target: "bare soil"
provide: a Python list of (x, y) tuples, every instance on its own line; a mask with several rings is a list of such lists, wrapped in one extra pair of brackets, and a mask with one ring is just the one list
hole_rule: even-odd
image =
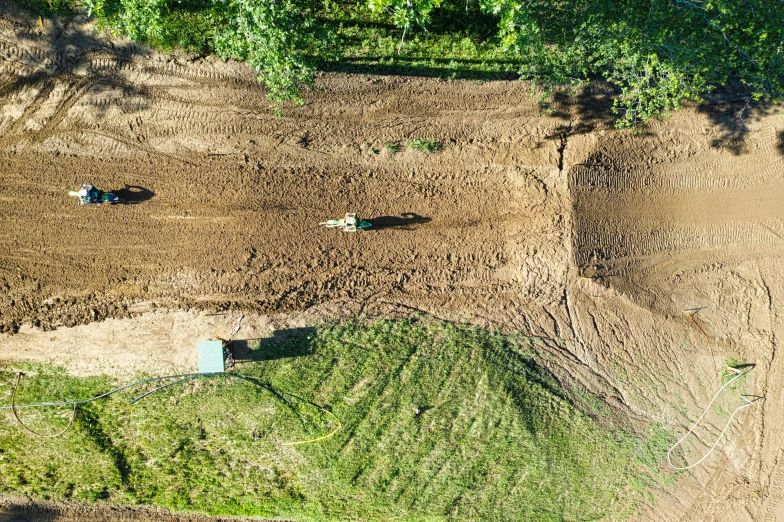
[[(82, 522), (88, 520), (92, 522), (135, 522), (140, 521), (163, 522), (238, 522), (245, 519), (233, 517), (209, 517), (205, 515), (172, 513), (166, 510), (151, 508), (138, 508), (123, 506), (87, 505), (74, 503), (52, 502), (33, 502), (26, 498), (13, 495), (8, 495), (0, 498), (0, 522)], [(253, 519), (257, 522), (265, 522), (264, 519)], [(289, 522), (279, 519), (275, 522)]]
[[(557, 97), (553, 113), (541, 113), (524, 82), (466, 82), (402, 76), (322, 75), (303, 107), (290, 107), (283, 118), (274, 117), (253, 72), (245, 65), (195, 57), (161, 55), (128, 43), (96, 35), (81, 19), (38, 21), (0, 10), (0, 323), (0, 361), (52, 360), (78, 374), (193, 369), (195, 339), (225, 334), (237, 314), (246, 313), (241, 337), (266, 337), (336, 318), (389, 316), (417, 312), (566, 340), (567, 349), (550, 354), (562, 373), (589, 386), (637, 426), (659, 426), (683, 435), (721, 385), (718, 374), (729, 358), (753, 365), (745, 392), (764, 398), (739, 414), (713, 454), (643, 508), (640, 521), (784, 521), (784, 363), (779, 353), (784, 285), (784, 115), (754, 108), (739, 119), (731, 96), (683, 110), (637, 134), (613, 129), (609, 99), (597, 85), (574, 97)], [(0, 520), (185, 520), (174, 514), (154, 514), (122, 508), (51, 505), (6, 496), (0, 503)], [(712, 444), (728, 419), (714, 410), (684, 448), (688, 459), (697, 460)], [(124, 204), (79, 206), (66, 194), (84, 181), (119, 194)], [(320, 228), (317, 223), (355, 210), (374, 226), (356, 235)], [(413, 138), (433, 138), (443, 145), (438, 153), (389, 152), (384, 143), (405, 144)]]

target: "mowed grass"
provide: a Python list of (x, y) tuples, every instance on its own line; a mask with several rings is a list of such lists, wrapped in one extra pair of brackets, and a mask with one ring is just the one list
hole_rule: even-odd
[[(592, 417), (575, 408), (570, 392), (537, 364), (533, 339), (496, 333), (479, 328), (416, 319), (323, 327), (276, 344), (264, 343), (252, 352), (256, 362), (246, 362), (231, 371), (265, 385), (228, 377), (204, 378), (171, 386), (130, 405), (127, 401), (153, 388), (149, 384), (78, 407), (74, 427), (55, 440), (32, 437), (16, 424), (9, 410), (0, 410), (0, 490), (42, 498), (157, 505), (180, 510), (314, 520), (490, 520), (563, 521), (621, 519), (633, 512), (646, 486), (656, 484), (668, 437), (659, 435), (646, 441), (618, 430), (601, 429)], [(53, 367), (27, 365), (2, 368), (0, 400), (9, 405), (16, 370), (26, 371), (16, 403), (82, 399), (119, 385), (104, 378), (74, 378)], [(19, 409), (20, 417), (34, 429), (52, 433), (66, 425), (71, 408)], [(311, 443), (290, 444), (326, 436), (338, 426), (326, 408), (343, 424), (334, 435)]]

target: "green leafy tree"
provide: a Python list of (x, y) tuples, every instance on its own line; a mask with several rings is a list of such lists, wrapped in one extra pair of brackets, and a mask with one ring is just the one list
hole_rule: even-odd
[(170, 0), (81, 0), (89, 15), (94, 15), (117, 33), (128, 36), (131, 40), (147, 42), (158, 40), (162, 36), (164, 12)]
[(222, 12), (212, 0), (80, 0), (89, 15), (96, 16), (101, 27), (108, 28), (114, 33), (124, 35), (135, 41), (149, 44), (157, 48), (169, 51), (178, 48), (207, 53), (212, 51), (212, 35), (215, 27), (222, 25), (224, 17)]
[(306, 0), (81, 0), (89, 14), (96, 16), (107, 27), (134, 40), (165, 48), (184, 47), (215, 52), (225, 59), (235, 59), (248, 62), (259, 72), (259, 78), (269, 89), (268, 96), (277, 115), (281, 113), (282, 104), (288, 100), (302, 105), (301, 88), (313, 85), (313, 66), (309, 63), (306, 52), (324, 57), (334, 55), (334, 38), (323, 31)]
[[(545, 95), (559, 85), (583, 85), (593, 78), (602, 77), (618, 87), (614, 108), (618, 126), (636, 126), (657, 115), (677, 109), (684, 99), (698, 100), (717, 86), (732, 84), (746, 90), (749, 101), (782, 101), (784, 94), (784, 0), (477, 0), (484, 15), (498, 20), (498, 31), (492, 37), (511, 62), (517, 63), (521, 77), (543, 87)], [(249, 62), (258, 71), (260, 80), (269, 88), (269, 97), (277, 113), (288, 99), (302, 104), (301, 89), (313, 84), (314, 64), (338, 58), (337, 35), (362, 35), (362, 28), (343, 26), (368, 19), (359, 6), (330, 7), (328, 0), (14, 0), (42, 13), (62, 12), (68, 2), (81, 3), (107, 27), (130, 38), (166, 49), (182, 47)], [(442, 15), (464, 0), (453, 0), (439, 11), (443, 0), (368, 0), (369, 11), (403, 31), (396, 52), (400, 54), (407, 35), (416, 27), (426, 30), (432, 22), (442, 35), (452, 30), (457, 38), (461, 24)]]
[(259, 78), (269, 89), (269, 97), (277, 114), (281, 114), (282, 103), (291, 100), (301, 105), (303, 101), (300, 94), (302, 86), (313, 86), (313, 67), (306, 58), (305, 49), (325, 57), (335, 53), (330, 48), (334, 41), (333, 36), (323, 31), (310, 11), (296, 0), (218, 0), (228, 14), (226, 25), (216, 30), (214, 41), (216, 51), (222, 58), (231, 58), (248, 62), (259, 72)]
[(700, 95), (735, 78), (746, 85), (754, 99), (781, 100), (784, 74), (784, 23), (784, 3), (765, 0), (748, 0), (741, 2), (730, 0), (567, 0), (559, 3), (546, 0), (481, 0), (480, 5), (485, 12), (499, 16), (499, 34), (504, 49), (520, 58), (523, 77), (554, 84), (586, 82), (591, 76), (602, 76), (619, 87), (620, 94), (615, 103), (619, 126), (633, 126), (654, 116), (677, 108), (683, 99), (700, 99)]
[(373, 13), (379, 14), (383, 13), (388, 14), (393, 24), (397, 27), (403, 29), (400, 42), (397, 50), (400, 55), (406, 35), (415, 24), (425, 31), (431, 20), (431, 12), (441, 5), (441, 0), (370, 0), (368, 6)]

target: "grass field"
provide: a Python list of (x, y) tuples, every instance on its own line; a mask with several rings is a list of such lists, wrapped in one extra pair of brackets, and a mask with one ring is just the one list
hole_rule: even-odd
[[(416, 319), (323, 327), (278, 343), (253, 344), (252, 359), (231, 370), (264, 386), (236, 378), (212, 377), (176, 384), (130, 405), (127, 401), (151, 389), (151, 383), (78, 407), (73, 428), (55, 440), (32, 437), (16, 424), (9, 409), (0, 410), (0, 490), (42, 498), (157, 505), (182, 510), (224, 514), (291, 517), (302, 520), (500, 520), (569, 521), (625, 518), (643, 498), (643, 490), (668, 480), (659, 468), (671, 438), (659, 431), (644, 439), (616, 430), (600, 428), (594, 419), (574, 406), (572, 394), (536, 363), (535, 340), (465, 326)], [(17, 370), (25, 371), (16, 403), (83, 399), (120, 385), (105, 378), (74, 378), (51, 366), (27, 365), (1, 368), (0, 402), (8, 405)], [(71, 408), (19, 409), (20, 418), (33, 429), (52, 433), (66, 425)], [(329, 435), (338, 425), (335, 434), (312, 443), (292, 444)]]
[(498, 20), (459, 2), (444, 2), (441, 9), (434, 11), (432, 23), (427, 31), (415, 30), (408, 36), (398, 52), (402, 31), (390, 23), (387, 17), (371, 13), (364, 5), (347, 2), (330, 2), (331, 7), (322, 14), (323, 23), (333, 26), (343, 53), (338, 62), (316, 61), (317, 68), (325, 70), (430, 76), (451, 79), (461, 78), (482, 80), (499, 79), (518, 79), (521, 65), (519, 58), (502, 51), (498, 37)]

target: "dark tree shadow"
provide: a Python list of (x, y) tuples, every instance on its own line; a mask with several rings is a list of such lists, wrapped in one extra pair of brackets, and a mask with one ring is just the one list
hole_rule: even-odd
[(372, 224), (371, 230), (375, 229), (396, 228), (404, 230), (411, 230), (415, 225), (419, 225), (427, 223), (431, 221), (431, 218), (420, 216), (417, 214), (408, 212), (402, 214), (399, 216), (381, 216), (367, 220)]
[[(613, 112), (614, 102), (620, 91), (617, 87), (599, 78), (592, 78), (590, 84), (573, 94), (565, 89), (556, 90), (549, 98), (541, 102), (541, 111), (565, 122), (555, 127), (551, 133), (545, 136), (546, 140), (559, 142), (558, 150), (560, 157), (559, 168), (563, 168), (563, 154), (569, 137), (589, 134), (598, 130), (614, 130), (618, 118), (617, 114)], [(648, 136), (652, 133), (647, 126), (639, 126), (635, 130), (639, 136)]]
[[(105, 67), (95, 67), (92, 60), (96, 53), (102, 53), (113, 58), (119, 64), (132, 62), (137, 55), (147, 56), (150, 52), (138, 44), (106, 41), (88, 27), (86, 13), (78, 11), (54, 17), (44, 16), (45, 24), (39, 25), (36, 8), (25, 0), (17, 0), (16, 3), (0, 2), (0, 15), (14, 24), (13, 37), (22, 49), (27, 49), (24, 59), (14, 60), (28, 67), (23, 73), (9, 74), (0, 91), (0, 96), (5, 96), (31, 85), (42, 84), (44, 89), (53, 89), (58, 83), (67, 87), (65, 98), (79, 97), (97, 85), (112, 87), (122, 91), (122, 96), (117, 97), (116, 104), (121, 106), (125, 113), (134, 113), (149, 107), (149, 102), (143, 101), (150, 91), (147, 87), (134, 84), (122, 78), (110, 64)], [(85, 66), (91, 72), (82, 82), (74, 82), (74, 71)], [(92, 105), (99, 115), (103, 115), (113, 105), (99, 106)], [(110, 4), (116, 4), (117, 0), (111, 0)], [(133, 102), (125, 102), (131, 98)]]
[(712, 103), (707, 101), (696, 107), (699, 113), (707, 115), (712, 124), (721, 129), (722, 133), (720, 137), (712, 140), (711, 146), (715, 148), (723, 148), (728, 150), (736, 156), (746, 152), (745, 138), (749, 131), (747, 120), (751, 115), (751, 109), (747, 100), (729, 99), (722, 100), (717, 98)]
[[(753, 102), (750, 94), (745, 96), (733, 95), (717, 95), (706, 97), (705, 101), (697, 106), (698, 112), (707, 115), (712, 124), (721, 130), (721, 136), (711, 142), (711, 147), (727, 149), (736, 156), (747, 152), (745, 140), (750, 131), (749, 122), (753, 121), (773, 113), (777, 108), (771, 104), (762, 102)], [(784, 137), (780, 133), (778, 147), (784, 155)]]
[(123, 188), (118, 190), (112, 191), (120, 199), (119, 203), (128, 205), (133, 204), (137, 204), (149, 200), (156, 194), (150, 190), (140, 186), (133, 186), (127, 185)]
[(777, 147), (781, 154), (784, 155), (784, 131), (780, 131), (778, 135), (778, 140)]
[(308, 338), (308, 334), (315, 332), (315, 328), (311, 327), (278, 330), (274, 332), (272, 338), (240, 339), (231, 341), (230, 348), (233, 353), (233, 357), (236, 362), (255, 362), (305, 356), (314, 354), (314, 349)]
[(617, 89), (605, 82), (595, 79), (590, 84), (575, 94), (571, 94), (564, 90), (556, 90), (551, 97), (542, 104), (542, 110), (549, 113), (553, 117), (565, 121), (564, 125), (560, 125), (546, 138), (556, 139), (568, 136), (587, 134), (599, 128), (613, 128), (617, 117), (613, 112), (613, 95), (617, 94)]
[[(517, 65), (514, 61), (492, 60), (453, 59), (430, 58), (428, 62), (435, 65), (425, 65), (421, 63), (422, 59), (417, 57), (395, 56), (394, 63), (388, 63), (389, 57), (380, 56), (364, 57), (348, 57), (344, 56), (338, 61), (321, 61), (317, 60), (313, 63), (320, 71), (353, 74), (367, 74), (383, 76), (391, 76), (454, 79), (485, 81), (501, 80), (512, 81), (520, 78), (520, 74), (516, 71)], [(496, 69), (473, 69), (472, 67), (484, 64), (495, 64)], [(497, 69), (505, 66), (515, 70), (506, 71)]]

